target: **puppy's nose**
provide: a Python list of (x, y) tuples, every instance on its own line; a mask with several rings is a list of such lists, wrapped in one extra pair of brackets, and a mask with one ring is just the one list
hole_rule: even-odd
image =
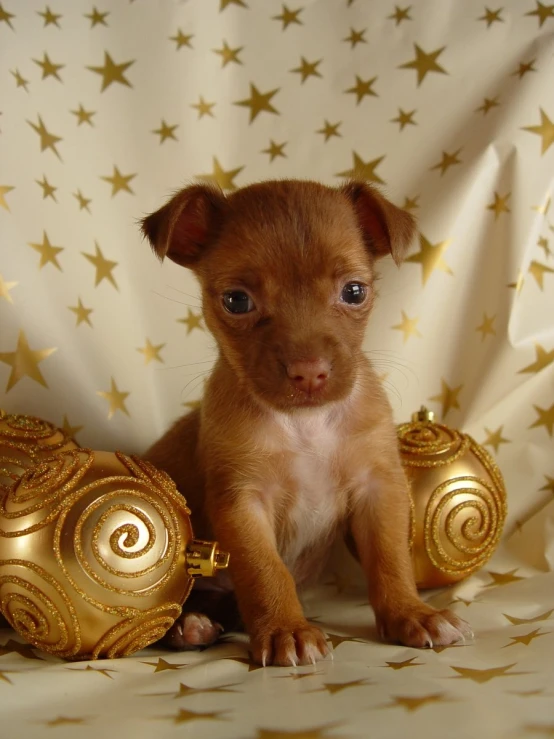
[(287, 373), (294, 387), (304, 392), (309, 393), (322, 389), (326, 383), (329, 377), (331, 368), (330, 364), (327, 360), (319, 358), (320, 359), (312, 359), (296, 361), (287, 365)]

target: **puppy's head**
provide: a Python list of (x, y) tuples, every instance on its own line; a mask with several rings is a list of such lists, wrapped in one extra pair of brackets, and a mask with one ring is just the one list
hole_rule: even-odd
[(219, 343), (221, 353), (242, 383), (262, 401), (279, 410), (319, 405), (346, 397), (355, 383), (366, 322), (374, 300), (374, 260), (390, 254), (399, 264), (410, 244), (415, 228), (413, 217), (392, 204), (371, 186), (353, 181), (337, 190), (309, 181), (271, 181), (248, 186), (227, 197), (210, 186), (195, 185), (178, 192), (168, 204), (142, 221), (142, 229), (157, 255), (192, 269), (202, 285), (204, 319)]

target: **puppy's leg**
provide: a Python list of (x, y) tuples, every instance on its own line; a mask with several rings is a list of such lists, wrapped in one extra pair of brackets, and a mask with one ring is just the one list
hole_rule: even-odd
[(375, 612), (378, 631), (381, 638), (413, 647), (431, 647), (435, 645), (447, 645), (472, 636), (471, 628), (467, 623), (448, 610), (438, 611), (424, 603), (418, 595), (414, 579), (409, 549), (409, 501), (407, 485), (399, 462), (392, 459), (390, 471), (380, 470), (377, 481), (373, 480), (372, 489), (356, 498), (352, 515), (352, 531), (362, 566), (368, 582), (369, 598)]
[(165, 635), (159, 642), (161, 646), (181, 651), (190, 650), (206, 647), (212, 644), (226, 631), (236, 631), (241, 629), (241, 623), (234, 593), (228, 591), (204, 589), (193, 589), (184, 606), (183, 611)]

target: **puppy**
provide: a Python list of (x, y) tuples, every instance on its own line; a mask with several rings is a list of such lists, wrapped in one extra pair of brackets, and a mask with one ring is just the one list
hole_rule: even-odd
[(165, 206), (142, 221), (142, 230), (156, 253), (192, 270), (201, 284), (204, 321), (218, 342), (219, 357), (208, 381), (202, 407), (178, 421), (144, 456), (172, 477), (190, 505), (197, 535), (216, 540), (230, 553), (231, 586), (221, 578), (219, 593), (194, 592), (185, 612), (166, 637), (166, 644), (179, 647), (211, 643), (232, 619), (228, 585), (233, 587), (242, 621), (249, 636), (253, 660), (262, 665), (300, 665), (322, 659), (328, 650), (324, 634), (304, 618), (296, 589), (320, 571), (334, 536), (349, 527), (354, 539), (381, 637), (413, 647), (451, 644), (472, 634), (469, 625), (449, 611), (436, 611), (418, 598), (409, 555), (409, 498), (389, 402), (361, 346), (375, 296), (375, 262), (388, 254), (400, 264), (416, 230), (412, 216), (393, 205), (371, 186), (353, 181), (336, 190), (311, 181), (271, 181), (248, 186), (228, 196), (206, 185), (195, 185), (178, 192)]

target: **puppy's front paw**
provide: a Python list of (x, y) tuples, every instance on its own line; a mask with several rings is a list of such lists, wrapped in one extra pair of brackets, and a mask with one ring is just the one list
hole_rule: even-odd
[(406, 646), (420, 648), (438, 646), (446, 646), (467, 639), (473, 639), (473, 633), (469, 624), (448, 610), (438, 611), (420, 601), (411, 606), (379, 613), (377, 617), (377, 625), (381, 638), (389, 641), (398, 642)]
[(305, 622), (296, 627), (288, 628), (269, 628), (251, 637), (251, 648), (253, 660), (257, 663), (266, 666), (270, 665), (293, 666), (313, 664), (325, 658), (329, 651), (324, 634), (320, 629)]
[(161, 640), (162, 645), (169, 648), (182, 651), (196, 649), (208, 646), (215, 642), (222, 632), (223, 628), (204, 614), (191, 612), (183, 612)]

